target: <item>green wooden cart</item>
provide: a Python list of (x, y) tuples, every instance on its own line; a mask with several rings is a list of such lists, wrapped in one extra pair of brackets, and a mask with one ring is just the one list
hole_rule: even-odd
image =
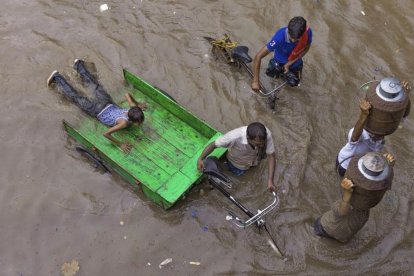
[[(201, 180), (202, 175), (197, 169), (197, 160), (205, 146), (218, 138), (222, 134), (183, 108), (163, 92), (124, 69), (124, 78), (131, 87), (128, 92), (132, 93), (135, 99), (146, 102), (149, 107), (144, 112), (146, 118), (144, 124), (140, 127), (133, 126), (114, 134), (116, 138), (133, 144), (133, 148), (129, 154), (123, 153), (121, 149), (103, 136), (107, 127), (90, 117), (84, 118), (76, 127), (63, 120), (64, 127), (68, 134), (84, 147), (108, 165), (128, 182), (132, 187), (134, 191), (141, 189), (146, 196), (165, 209), (172, 207), (193, 185)], [(212, 155), (219, 157), (225, 153), (225, 149), (216, 149)], [(119, 103), (120, 106), (127, 107), (127, 101)]]

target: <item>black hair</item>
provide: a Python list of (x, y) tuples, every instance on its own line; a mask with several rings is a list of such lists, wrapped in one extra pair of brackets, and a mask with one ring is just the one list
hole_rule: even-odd
[(141, 108), (136, 106), (137, 107), (133, 107), (128, 110), (128, 117), (131, 122), (141, 123), (144, 121), (145, 117), (143, 112)]
[(263, 145), (258, 147), (258, 160), (260, 161), (265, 158), (266, 158), (267, 138), (267, 133), (266, 128), (263, 124), (258, 122), (254, 122), (254, 123), (249, 124), (247, 128), (247, 136), (248, 138), (254, 140), (252, 139), (258, 138), (263, 141), (265, 141)]
[(288, 32), (291, 38), (295, 39), (299, 39), (304, 33), (306, 31), (306, 27), (307, 23), (305, 19), (304, 18), (300, 16), (296, 16), (291, 19), (288, 24)]
[(262, 140), (266, 140), (267, 136), (267, 132), (265, 127), (262, 123), (258, 122), (254, 122), (254, 123), (249, 124), (247, 128), (247, 136), (249, 139), (253, 139), (258, 138)]

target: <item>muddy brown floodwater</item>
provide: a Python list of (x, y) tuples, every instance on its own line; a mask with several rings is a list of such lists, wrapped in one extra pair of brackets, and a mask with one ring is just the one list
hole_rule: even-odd
[[(334, 160), (358, 114), (359, 85), (367, 81), (392, 75), (413, 82), (414, 4), (412, 0), (386, 1), (330, 1), (326, 0), (290, 1), (185, 0), (181, 1), (116, 0), (100, 1), (2, 0), (0, 16), (1, 85), (0, 126), (1, 163), (0, 170), (0, 275), (59, 275), (63, 263), (78, 260), (80, 269), (77, 275), (276, 275), (413, 275), (414, 251), (413, 179), (414, 115), (410, 115), (401, 128), (387, 138), (386, 148), (397, 158), (393, 187), (372, 211), (368, 222), (349, 243), (344, 245), (314, 236), (311, 224), (340, 196), (339, 179), (334, 170)], [(252, 229), (241, 230), (225, 220), (226, 208), (232, 208), (227, 199), (204, 182), (193, 188), (187, 198), (167, 213), (140, 194), (131, 193), (121, 178), (100, 172), (74, 150), (74, 144), (63, 131), (61, 120), (79, 121), (84, 115), (73, 104), (46, 87), (45, 80), (55, 68), (70, 78), (75, 77), (71, 65), (76, 57), (95, 63), (101, 81), (117, 99), (124, 86), (121, 68), (126, 68), (170, 93), (181, 105), (223, 132), (257, 120), (264, 122), (272, 131), (277, 148), (277, 170), (275, 179), (280, 191), (280, 206), (265, 219), (286, 258), (279, 258), (270, 247), (264, 234)], [(252, 57), (276, 31), (295, 15), (305, 16), (314, 32), (313, 46), (305, 58), (304, 76), (300, 88), (286, 88), (280, 94), (275, 115), (269, 111), (264, 100), (250, 93), (248, 77), (242, 72), (215, 59), (204, 36), (219, 37), (228, 32), (233, 40), (249, 47)], [(252, 208), (266, 202), (266, 163), (235, 180), (233, 194)], [(168, 257), (173, 261), (161, 269), (157, 266)], [(262, 74), (262, 80), (269, 89), (273, 84)], [(99, 6), (108, 3), (109, 10), (101, 12)]]

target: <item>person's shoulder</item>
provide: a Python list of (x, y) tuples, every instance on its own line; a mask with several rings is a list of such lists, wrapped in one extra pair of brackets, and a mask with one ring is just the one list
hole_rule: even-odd
[(244, 126), (237, 128), (230, 131), (226, 133), (225, 132), (225, 136), (236, 138), (241, 137), (245, 134), (246, 134), (247, 130), (247, 126)]
[(265, 126), (268, 139), (269, 137), (272, 138), (272, 134), (271, 130), (267, 127)]
[(236, 141), (242, 140), (243, 136), (244, 135), (245, 135), (247, 127), (241, 127), (232, 130), (226, 133), (222, 136), (216, 139), (215, 144), (216, 146), (221, 147), (226, 147), (230, 145)]
[(271, 41), (281, 40), (280, 39), (280, 38), (284, 38), (284, 35), (286, 31), (286, 27), (281, 27), (283, 28), (278, 29), (273, 35), (270, 40)]
[(275, 32), (275, 33), (273, 37), (274, 38), (280, 39), (284, 39), (287, 28), (288, 27), (283, 27), (279, 29)]
[(125, 118), (118, 118), (117, 122), (116, 120), (116, 125), (120, 126), (121, 127), (125, 127), (129, 126), (132, 122), (129, 120)]
[(275, 33), (267, 44), (267, 48), (270, 50), (274, 50), (275, 46), (280, 43), (284, 41), (285, 39), (285, 37), (286, 27), (282, 28), (281, 28), (275, 32)]
[(311, 45), (313, 41), (313, 33), (311, 28), (310, 27), (305, 31), (307, 32), (308, 40), (308, 45)]
[(313, 33), (312, 29), (310, 26), (307, 30), (308, 36), (312, 37)]

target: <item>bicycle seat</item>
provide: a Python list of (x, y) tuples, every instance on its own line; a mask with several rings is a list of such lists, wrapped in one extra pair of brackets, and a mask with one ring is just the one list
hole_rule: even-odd
[(203, 160), (204, 166), (203, 173), (217, 178), (227, 183), (231, 182), (230, 181), (230, 179), (225, 175), (220, 172), (217, 165), (218, 159), (215, 157), (208, 157)]
[(249, 50), (247, 46), (236, 46), (232, 51), (232, 58), (241, 61), (245, 63), (250, 63), (252, 60), (253, 59), (249, 56), (248, 51)]

